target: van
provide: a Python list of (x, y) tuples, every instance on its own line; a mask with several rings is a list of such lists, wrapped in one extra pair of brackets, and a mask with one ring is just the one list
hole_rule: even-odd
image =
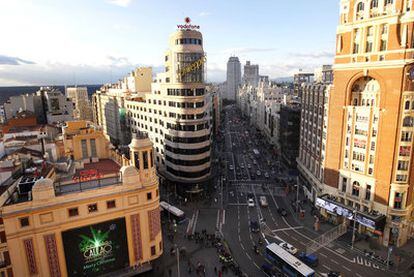
[(309, 266), (312, 267), (317, 267), (318, 265), (318, 258), (316, 254), (306, 254), (305, 252), (301, 252), (299, 255), (299, 259)]

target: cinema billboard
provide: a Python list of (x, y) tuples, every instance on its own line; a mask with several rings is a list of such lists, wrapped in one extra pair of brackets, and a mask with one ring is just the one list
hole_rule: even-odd
[(69, 230), (62, 232), (62, 236), (65, 254), (68, 276), (74, 277), (81, 276), (98, 276), (119, 270), (129, 266), (129, 261), (125, 221), (124, 217), (112, 220)]

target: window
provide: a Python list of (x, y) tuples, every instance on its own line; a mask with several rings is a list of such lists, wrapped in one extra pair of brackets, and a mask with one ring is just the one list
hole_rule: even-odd
[(373, 48), (373, 44), (372, 41), (367, 41), (366, 44), (366, 49), (365, 49), (367, 53), (372, 52)]
[(393, 3), (393, 0), (385, 0), (384, 3), (385, 6), (390, 5), (394, 4)]
[(26, 227), (30, 225), (29, 222), (29, 217), (24, 217), (19, 219), (21, 228), (22, 228)]
[(68, 209), (69, 218), (70, 217), (78, 216), (79, 215), (79, 211), (77, 207), (76, 208), (72, 208)]
[(358, 182), (356, 181), (355, 181), (352, 186), (352, 194), (353, 196), (357, 196), (358, 198), (359, 194), (360, 186)]
[(134, 152), (134, 158), (135, 166), (138, 170), (140, 169), (139, 158), (139, 152)]
[(156, 197), (160, 196), (159, 195), (159, 189), (156, 189)]
[(4, 243), (7, 242), (5, 231), (1, 231), (0, 234), (0, 243)]
[(151, 256), (154, 256), (156, 253), (156, 247), (155, 246), (151, 246)]
[(406, 101), (405, 104), (405, 110), (409, 110), (410, 108), (410, 101)]
[(342, 192), (346, 192), (347, 182), (347, 178), (343, 178), (342, 181)]
[(358, 13), (364, 11), (364, 3), (363, 2), (359, 2), (357, 6), (357, 11)]
[(399, 156), (400, 154), (400, 156), (409, 157), (411, 152), (411, 147), (409, 146), (400, 146)]
[(96, 141), (95, 139), (90, 139), (91, 152), (91, 156), (93, 157), (97, 157)]
[(398, 170), (406, 171), (407, 169), (408, 171), (409, 161), (406, 161), (400, 160), (398, 162), (398, 168), (397, 166)]
[(397, 174), (396, 179), (397, 182), (406, 182), (408, 178), (409, 177), (405, 174)]
[(414, 125), (414, 118), (410, 116), (406, 116), (403, 121), (403, 127), (413, 127)]
[(368, 200), (369, 201), (371, 197), (371, 185), (367, 185), (366, 189), (365, 200)]
[(152, 194), (153, 193), (149, 192), (147, 194), (147, 200), (151, 200), (152, 198)]
[(88, 158), (87, 143), (88, 142), (84, 139), (81, 140), (82, 157), (84, 159)]
[(150, 166), (153, 167), (153, 152), (151, 149), (150, 154)]
[(404, 142), (410, 142), (412, 139), (412, 132), (408, 131), (403, 131), (401, 137), (401, 141)]
[(95, 203), (93, 204), (88, 205), (88, 212), (90, 213), (97, 212), (98, 210), (97, 204)]
[(378, 0), (372, 0), (370, 6), (371, 9), (378, 8)]
[(403, 193), (397, 192), (395, 193), (394, 204), (394, 209), (401, 209), (402, 207)]
[(114, 200), (110, 200), (106, 202), (107, 208), (108, 209), (116, 208), (116, 201)]
[(144, 169), (148, 169), (148, 152), (146, 151), (141, 152), (143, 153), (143, 159)]

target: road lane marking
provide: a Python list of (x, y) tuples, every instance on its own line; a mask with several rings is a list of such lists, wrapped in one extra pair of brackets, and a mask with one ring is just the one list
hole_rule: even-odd
[(244, 245), (242, 243), (240, 244), (242, 249), (245, 251)]
[(338, 262), (332, 259), (330, 259), (330, 261), (336, 264), (340, 264)]
[(363, 259), (361, 257), (357, 256), (357, 263), (361, 265), (363, 265)]
[(246, 255), (251, 261), (252, 259), (248, 253), (246, 251)]
[(327, 255), (323, 254), (324, 253), (319, 253), (319, 255), (324, 256), (322, 257), (327, 258)]
[(283, 228), (272, 230), (272, 232), (274, 232), (287, 231), (297, 229), (301, 229), (304, 227), (302, 226), (297, 226), (293, 227)]
[(364, 277), (358, 273), (355, 274), (359, 277)]
[(261, 269), (256, 263), (255, 261), (254, 264), (260, 271)]
[(351, 272), (351, 269), (347, 268), (349, 267), (343, 266), (342, 265), (343, 268)]
[(324, 265), (322, 265), (323, 267), (330, 271), (332, 270), (328, 267), (329, 266)]

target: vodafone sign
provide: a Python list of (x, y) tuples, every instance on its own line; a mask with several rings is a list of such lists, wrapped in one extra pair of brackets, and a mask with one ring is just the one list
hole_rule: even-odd
[(200, 26), (198, 25), (192, 25), (191, 23), (191, 19), (188, 17), (187, 17), (184, 19), (185, 23), (184, 25), (177, 25), (177, 28), (180, 29), (184, 29), (188, 30), (188, 29), (192, 30), (196, 30), (200, 29)]

